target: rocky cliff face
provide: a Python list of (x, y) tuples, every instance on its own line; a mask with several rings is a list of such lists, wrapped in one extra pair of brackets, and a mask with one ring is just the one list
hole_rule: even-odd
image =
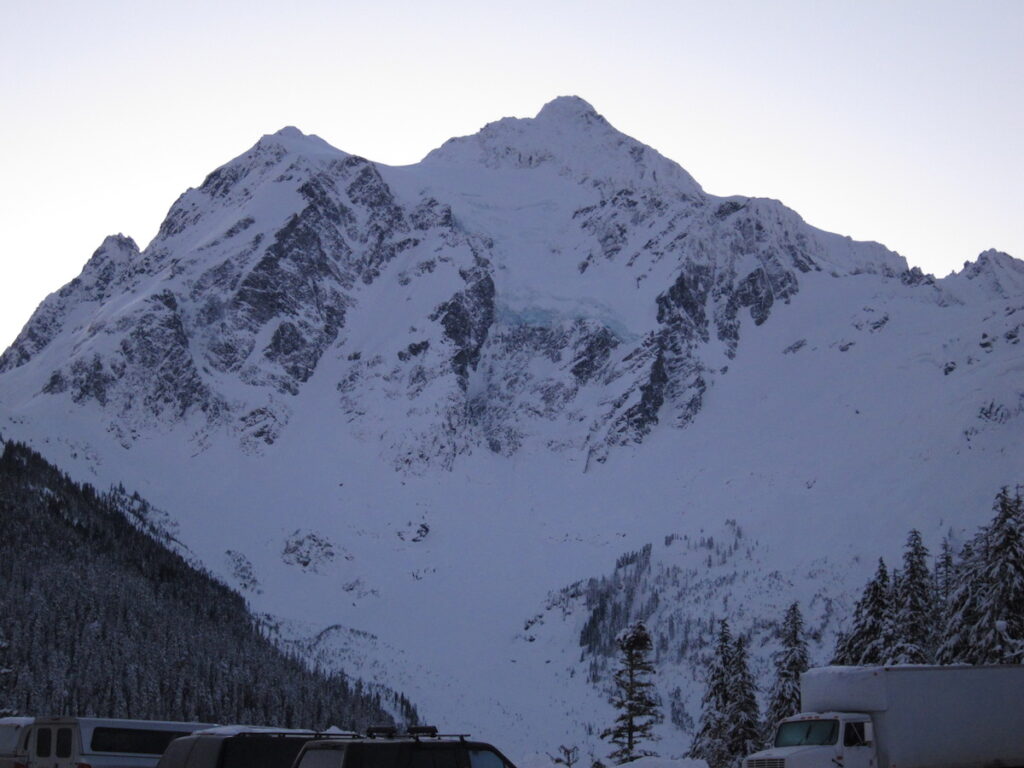
[[(906, 266), (898, 256), (871, 245), (843, 244), (848, 254), (773, 200), (711, 198), (677, 165), (617, 131), (582, 100), (562, 97), (531, 120), (504, 119), (467, 138), (453, 139), (410, 170), (379, 167), (290, 128), (262, 139), (248, 152), (217, 170), (173, 205), (155, 241), (142, 252), (125, 237), (108, 238), (74, 282), (47, 299), (0, 362), (3, 373), (30, 364), (36, 369), (35, 393), (100, 404), (109, 427), (127, 446), (143, 431), (187, 422), (201, 445), (213, 431), (230, 431), (250, 451), (271, 445), (288, 423), (293, 403), (317, 371), (333, 379), (338, 398), (322, 407), (341, 407), (366, 429), (381, 430), (380, 403), (405, 408), (414, 426), (388, 438), (394, 466), (414, 471), (435, 464), (450, 468), (459, 454), (483, 449), (509, 456), (530, 440), (604, 461), (615, 446), (642, 442), (656, 423), (684, 427), (699, 413), (705, 392), (737, 352), (744, 324), (760, 325), (800, 290), (802, 275), (813, 271), (902, 273)], [(561, 264), (568, 284), (534, 286), (535, 299), (524, 313), (508, 297), (521, 281), (522, 249)], [(520, 242), (519, 233), (536, 227), (530, 206), (511, 206), (492, 179), (513, 180), (519, 194), (544, 204), (540, 235)], [(382, 313), (393, 317), (394, 332), (368, 346), (349, 333), (354, 313), (363, 326)], [(571, 296), (570, 306), (549, 306), (556, 292)], [(443, 187), (444, 198), (429, 193), (431, 185)], [(587, 295), (596, 281), (599, 300)]]

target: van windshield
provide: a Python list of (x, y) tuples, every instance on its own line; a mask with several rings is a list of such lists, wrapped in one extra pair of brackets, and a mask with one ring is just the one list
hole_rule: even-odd
[(774, 744), (775, 747), (784, 747), (806, 745), (832, 745), (837, 742), (839, 727), (838, 720), (831, 719), (829, 720), (806, 720), (791, 722), (785, 722), (779, 725)]

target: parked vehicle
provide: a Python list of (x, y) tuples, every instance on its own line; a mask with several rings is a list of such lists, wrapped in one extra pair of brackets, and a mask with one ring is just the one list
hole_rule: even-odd
[(172, 740), (157, 764), (157, 768), (290, 768), (303, 745), (312, 739), (326, 736), (313, 731), (301, 730), (278, 730), (267, 728), (244, 726), (224, 726), (201, 731)]
[(746, 757), (744, 768), (997, 768), (1024, 768), (1024, 666), (905, 666), (887, 667), (831, 667), (808, 670), (801, 678), (801, 705), (804, 712), (778, 723), (773, 747)]
[(6, 717), (0, 719), (0, 768), (16, 768), (24, 765), (25, 759), (23, 741), (27, 727), (32, 724), (34, 718), (28, 717)]
[(515, 768), (511, 761), (490, 744), (471, 740), (465, 735), (440, 735), (435, 727), (409, 727), (407, 733), (399, 734), (395, 728), (371, 728), (366, 735), (320, 739), (306, 743), (296, 760), (294, 768)]
[(168, 744), (174, 739), (214, 725), (207, 723), (73, 717), (34, 718), (30, 725), (22, 729), (19, 745), (24, 757), (24, 768), (154, 768)]

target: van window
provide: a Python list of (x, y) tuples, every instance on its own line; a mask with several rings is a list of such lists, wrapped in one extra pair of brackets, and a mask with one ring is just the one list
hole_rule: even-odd
[(315, 749), (307, 750), (303, 755), (300, 763), (296, 768), (341, 768), (345, 758), (346, 750), (345, 745), (339, 748)]
[(56, 750), (55, 754), (57, 758), (67, 758), (71, 756), (72, 750), (72, 730), (69, 728), (58, 728), (56, 735)]
[(471, 749), (468, 751), (470, 762), (470, 768), (507, 768), (503, 759), (495, 752), (490, 750), (476, 749)]
[(146, 730), (140, 729), (105, 727), (98, 727), (94, 729), (90, 745), (91, 751), (96, 752), (127, 753), (138, 754), (161, 755), (171, 741), (177, 738), (189, 735), (187, 731)]
[(50, 728), (41, 728), (36, 730), (36, 741), (35, 754), (39, 757), (50, 757), (51, 753), (51, 744), (52, 734)]
[(224, 740), (219, 768), (290, 768), (295, 758), (307, 739), (292, 737), (273, 736), (269, 737), (243, 736)]

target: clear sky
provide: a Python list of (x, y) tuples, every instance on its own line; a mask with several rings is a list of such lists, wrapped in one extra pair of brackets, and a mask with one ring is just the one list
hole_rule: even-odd
[(680, 163), (710, 192), (779, 198), (815, 226), (888, 245), (925, 270), (942, 276), (991, 246), (1024, 258), (1024, 16), (1024, 0), (730, 0), (537, 1), (498, 4), (469, 0), (368, 1), (148, 0), (0, 0), (0, 347), (6, 347), (44, 296), (75, 276), (106, 234), (122, 232), (146, 246), (175, 197), (266, 134), (292, 124), (346, 151), (388, 164), (412, 163), (451, 136), (468, 134), (503, 116), (532, 116), (555, 95), (582, 96), (618, 128)]

